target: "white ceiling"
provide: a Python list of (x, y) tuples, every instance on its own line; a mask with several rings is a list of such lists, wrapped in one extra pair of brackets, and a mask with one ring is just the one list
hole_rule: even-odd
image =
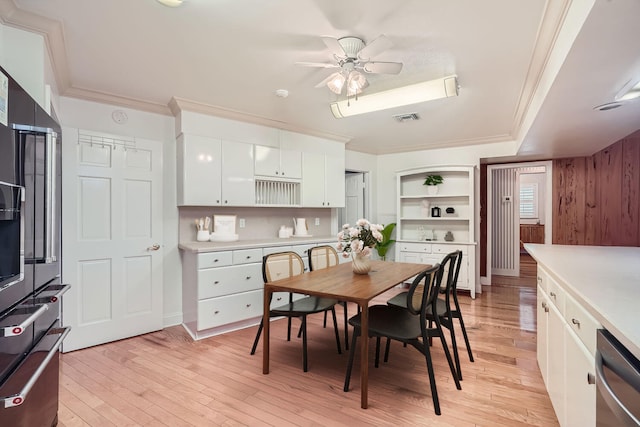
[[(168, 105), (173, 97), (197, 108), (313, 134), (328, 135), (347, 142), (347, 149), (377, 154), (502, 141), (518, 141), (521, 156), (543, 158), (591, 154), (640, 128), (640, 101), (607, 112), (593, 111), (594, 106), (613, 101), (614, 94), (635, 74), (640, 77), (640, 27), (634, 22), (640, 14), (640, 0), (598, 0), (587, 15), (594, 0), (415, 0), (411, 1), (367, 0), (186, 0), (180, 8), (168, 8), (152, 0), (0, 0), (3, 23), (44, 33), (51, 53), (60, 94), (171, 114)], [(397, 76), (368, 75), (371, 93), (457, 73), (460, 86), (460, 96), (341, 119), (333, 118), (328, 105), (337, 98), (327, 88), (313, 88), (334, 70), (295, 66), (296, 61), (326, 62), (332, 58), (319, 36), (357, 36), (369, 42), (384, 33), (395, 45), (374, 60), (404, 62), (403, 71)], [(416, 111), (422, 120), (398, 124), (391, 115)], [(276, 89), (288, 89), (288, 99), (275, 96)]]

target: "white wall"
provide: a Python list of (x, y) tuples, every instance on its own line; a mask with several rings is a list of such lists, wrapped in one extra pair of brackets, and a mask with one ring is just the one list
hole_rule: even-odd
[[(163, 263), (164, 299), (164, 327), (180, 323), (182, 319), (181, 265), (178, 247), (178, 234), (179, 226), (176, 189), (176, 152), (174, 123), (175, 119), (171, 116), (167, 116), (65, 97), (61, 97), (59, 115), (62, 126), (123, 136), (142, 138), (156, 141), (163, 146), (163, 241), (164, 258)], [(123, 110), (128, 116), (127, 124), (116, 124), (111, 117), (113, 110)], [(63, 183), (63, 191), (76, 191), (73, 183)], [(76, 141), (66, 140), (63, 133), (63, 144), (74, 144)], [(63, 228), (63, 240), (65, 232)]]

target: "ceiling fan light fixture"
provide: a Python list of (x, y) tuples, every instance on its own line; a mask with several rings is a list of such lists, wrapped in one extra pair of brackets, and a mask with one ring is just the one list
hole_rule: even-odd
[(166, 6), (171, 7), (176, 7), (180, 6), (183, 2), (183, 0), (156, 0), (160, 3)]
[(458, 86), (456, 74), (442, 78), (428, 81), (359, 97), (358, 102), (352, 103), (346, 100), (331, 103), (330, 108), (335, 118), (340, 118), (377, 111), (439, 99), (449, 97), (458, 96)]
[(335, 76), (328, 81), (327, 83), (327, 87), (334, 93), (338, 95), (342, 94), (342, 90), (346, 81), (346, 77), (341, 73), (335, 73)]
[(359, 95), (363, 90), (365, 88), (369, 86), (369, 84), (367, 80), (362, 73), (354, 70), (350, 72), (347, 81), (347, 96), (352, 96)]
[(640, 79), (633, 79), (628, 81), (618, 94), (615, 97), (615, 101), (626, 101), (634, 99), (640, 97)]

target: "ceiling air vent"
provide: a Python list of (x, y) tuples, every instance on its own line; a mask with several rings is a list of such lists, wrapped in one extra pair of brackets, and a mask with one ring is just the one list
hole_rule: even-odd
[(400, 123), (408, 121), (415, 121), (420, 119), (419, 115), (416, 113), (406, 113), (404, 114), (394, 115), (393, 118)]

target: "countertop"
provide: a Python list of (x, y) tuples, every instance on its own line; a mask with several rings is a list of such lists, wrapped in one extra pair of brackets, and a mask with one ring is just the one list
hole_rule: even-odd
[(208, 252), (215, 252), (229, 250), (257, 248), (298, 245), (304, 244), (331, 243), (338, 243), (337, 236), (305, 236), (303, 237), (277, 238), (267, 239), (243, 239), (231, 242), (187, 242), (179, 244), (179, 249), (184, 251), (197, 253)]
[(526, 251), (555, 278), (565, 285), (568, 292), (631, 352), (640, 360), (640, 247), (617, 247), (558, 245), (525, 244)]

